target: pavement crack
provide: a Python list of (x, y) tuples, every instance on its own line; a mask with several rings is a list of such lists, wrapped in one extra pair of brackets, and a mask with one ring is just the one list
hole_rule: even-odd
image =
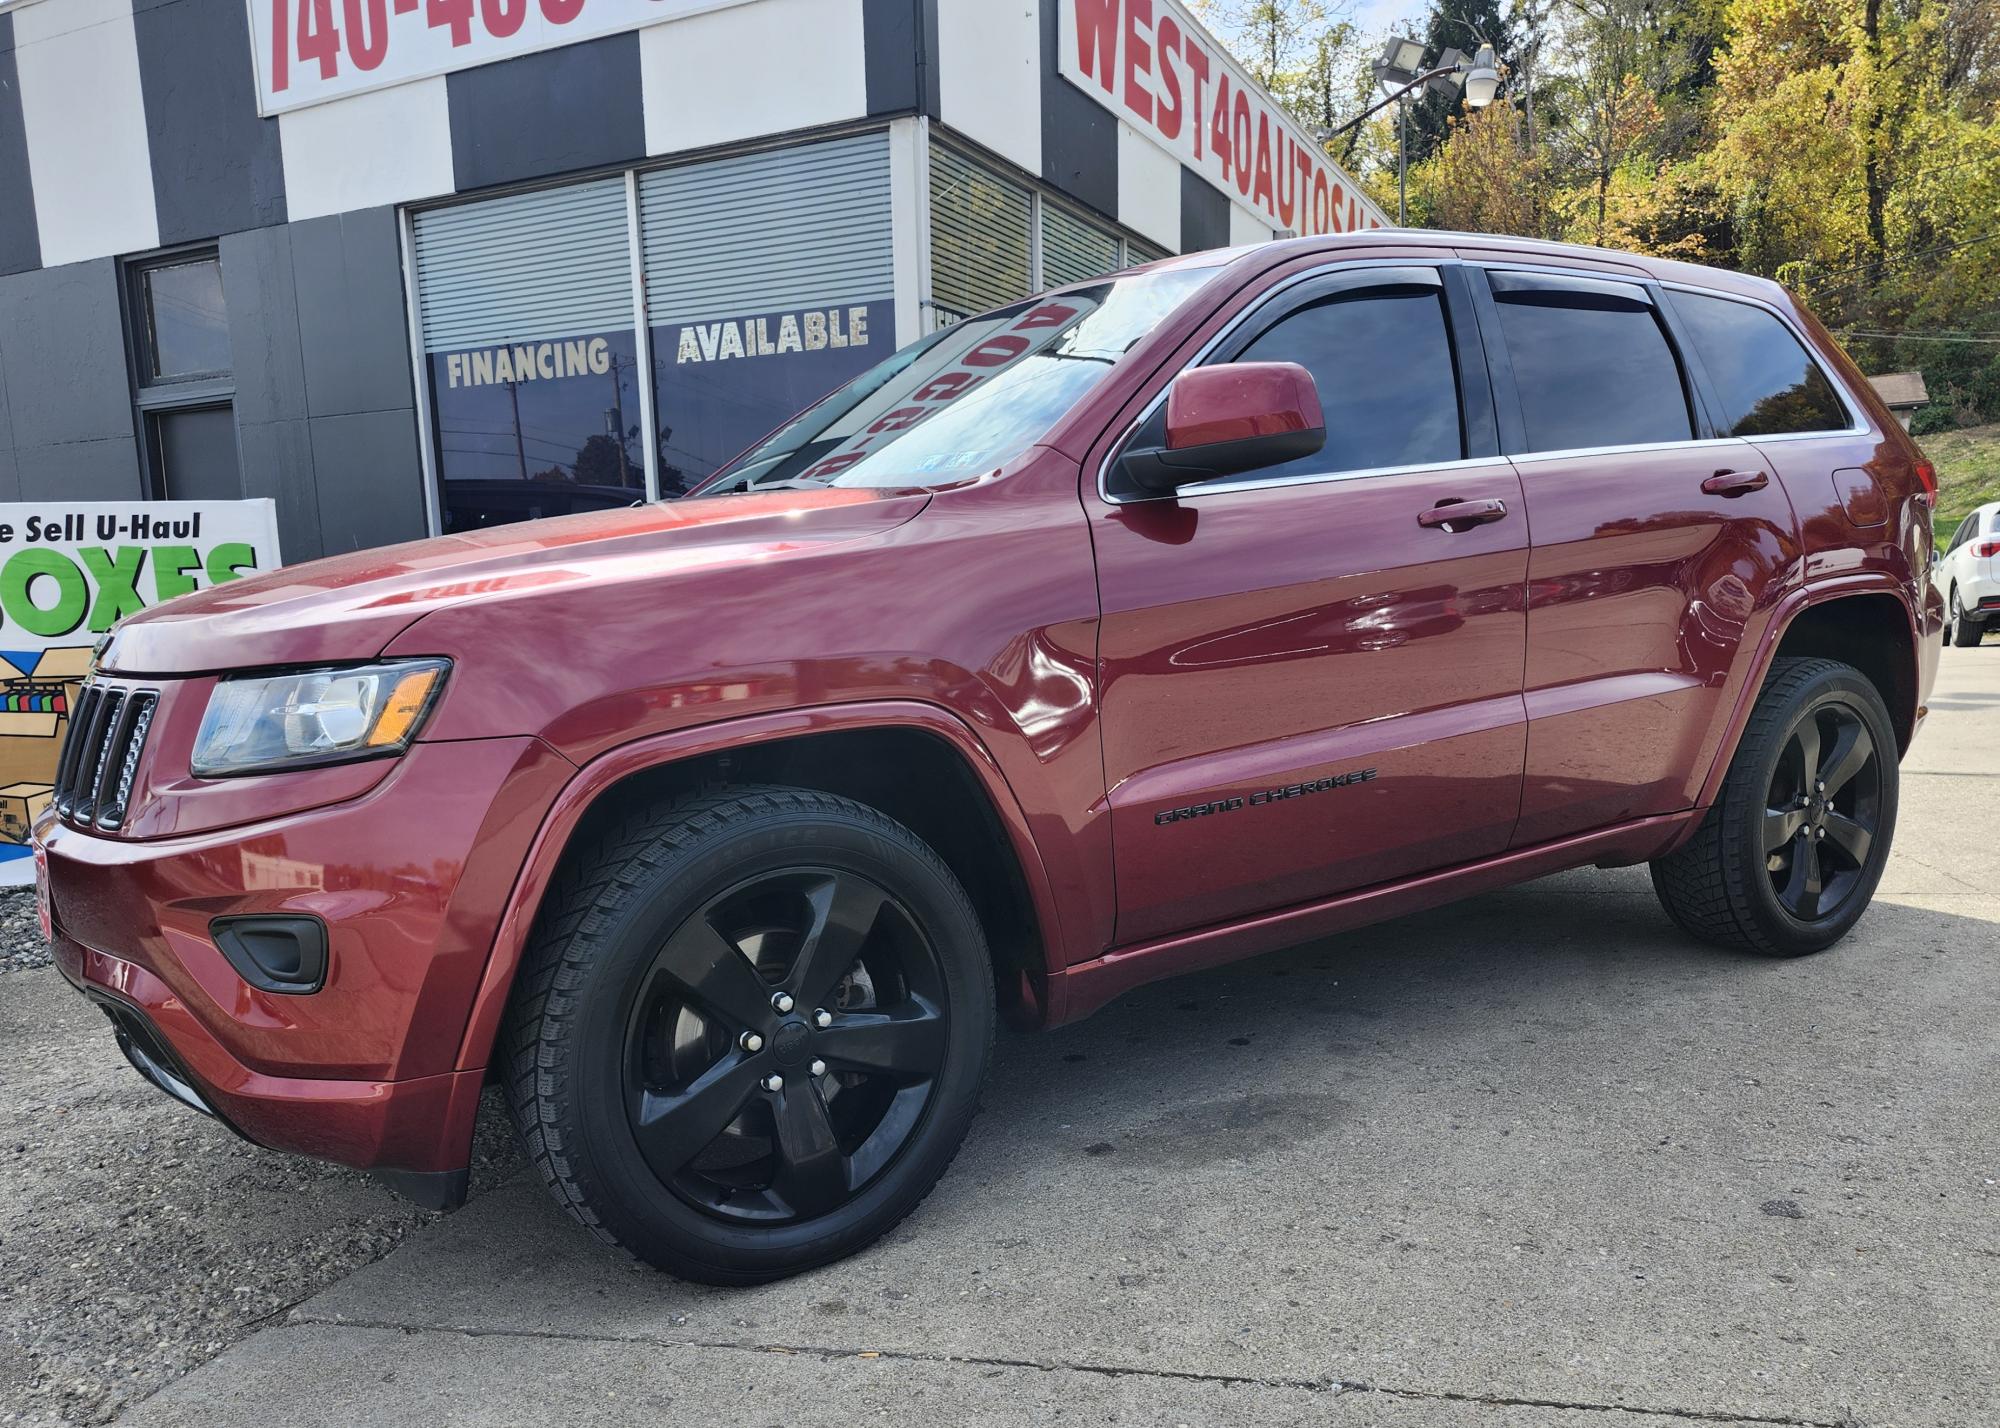
[(471, 1327), (444, 1323), (406, 1323), (339, 1317), (302, 1317), (293, 1315), (292, 1325), (391, 1331), (408, 1335), (453, 1334), (470, 1337), (629, 1345), (734, 1353), (810, 1357), (832, 1362), (865, 1357), (871, 1361), (988, 1368), (1195, 1383), (1335, 1395), (1368, 1394), (1412, 1402), (1447, 1402), (1481, 1406), (1621, 1414), (1708, 1423), (1767, 1425), (1771, 1428), (1856, 1428), (1851, 1418), (1829, 1419), (1681, 1407), (1613, 1403), (1422, 1388), (1329, 1377), (1316, 1379), (1219, 1373), (1099, 1363), (815, 1345), (676, 1338), (639, 1334), (597, 1334), (549, 1329)]

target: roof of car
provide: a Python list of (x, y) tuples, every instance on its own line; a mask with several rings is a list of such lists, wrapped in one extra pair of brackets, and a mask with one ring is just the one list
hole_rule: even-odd
[(1562, 265), (1581, 263), (1636, 271), (1662, 282), (1682, 283), (1776, 301), (1787, 300), (1783, 288), (1768, 279), (1724, 269), (1606, 248), (1496, 234), (1386, 228), (1308, 238), (1282, 239), (1249, 247), (1224, 250), (1208, 257), (1231, 259), (1257, 252), (1280, 256), (1302, 253), (1390, 247), (1444, 249), (1470, 256), (1552, 260)]

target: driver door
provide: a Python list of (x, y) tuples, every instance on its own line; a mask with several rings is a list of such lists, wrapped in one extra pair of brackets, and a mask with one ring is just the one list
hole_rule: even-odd
[[(1314, 376), (1327, 422), (1326, 444), (1316, 455), (1156, 497), (1119, 483), (1116, 460), (1090, 495), (1101, 597), (1100, 671), (1104, 752), (1115, 849), (1118, 943), (1128, 945), (1496, 854), (1506, 847), (1519, 809), (1525, 748), (1523, 677), (1528, 536), (1518, 476), (1498, 453), (1483, 357), (1460, 269), (1402, 265), (1336, 267), (1287, 282), (1226, 333), (1205, 361), (1296, 361)], [(1164, 390), (1130, 440), (1158, 443)], [(1448, 507), (1469, 501), (1483, 519), (1451, 522)]]

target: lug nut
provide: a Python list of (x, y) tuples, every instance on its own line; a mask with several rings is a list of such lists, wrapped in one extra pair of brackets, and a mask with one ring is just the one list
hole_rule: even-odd
[(827, 1072), (827, 1063), (823, 1060), (815, 1059), (809, 1066), (810, 1075), (816, 1078), (824, 1076)]
[(812, 1018), (815, 1026), (821, 1029), (826, 1029), (833, 1023), (833, 1015), (823, 1008), (815, 1011)]
[(789, 994), (781, 992), (772, 996), (772, 1004), (776, 1011), (781, 1014), (789, 1013), (795, 1005), (794, 1000)]
[(783, 1089), (784, 1083), (782, 1076), (774, 1073), (768, 1076), (761, 1082), (763, 1089), (769, 1092), (776, 1092)]
[(739, 1037), (739, 1043), (743, 1051), (747, 1053), (754, 1053), (760, 1051), (764, 1045), (764, 1040), (761, 1035), (753, 1031), (746, 1031)]

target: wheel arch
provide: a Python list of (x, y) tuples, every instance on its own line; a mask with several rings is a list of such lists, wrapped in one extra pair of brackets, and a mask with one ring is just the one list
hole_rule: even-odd
[(463, 1070), (486, 1066), (535, 917), (564, 858), (600, 821), (615, 817), (635, 800), (656, 800), (733, 782), (788, 783), (847, 796), (883, 810), (932, 845), (965, 886), (988, 931), (1002, 1005), (1011, 1017), (1030, 1024), (1059, 1019), (1062, 979), (1048, 976), (1051, 944), (1058, 940), (1054, 898), (1024, 814), (996, 763), (972, 730), (944, 709), (917, 703), (884, 702), (827, 707), (703, 726), (635, 742), (605, 754), (580, 770), (547, 813), (499, 921), (491, 954), (467, 1021), (456, 1064)]
[(1829, 658), (1854, 667), (1875, 685), (1889, 711), (1897, 736), (1899, 755), (1907, 750), (1918, 726), (1921, 678), (1916, 618), (1901, 587), (1888, 577), (1862, 577), (1807, 586), (1795, 592), (1776, 612), (1760, 644), (1751, 677), (1745, 680), (1725, 738), (1721, 741), (1702, 788), (1699, 808), (1712, 804), (1740, 744), (1751, 713), (1777, 659), (1792, 656)]

